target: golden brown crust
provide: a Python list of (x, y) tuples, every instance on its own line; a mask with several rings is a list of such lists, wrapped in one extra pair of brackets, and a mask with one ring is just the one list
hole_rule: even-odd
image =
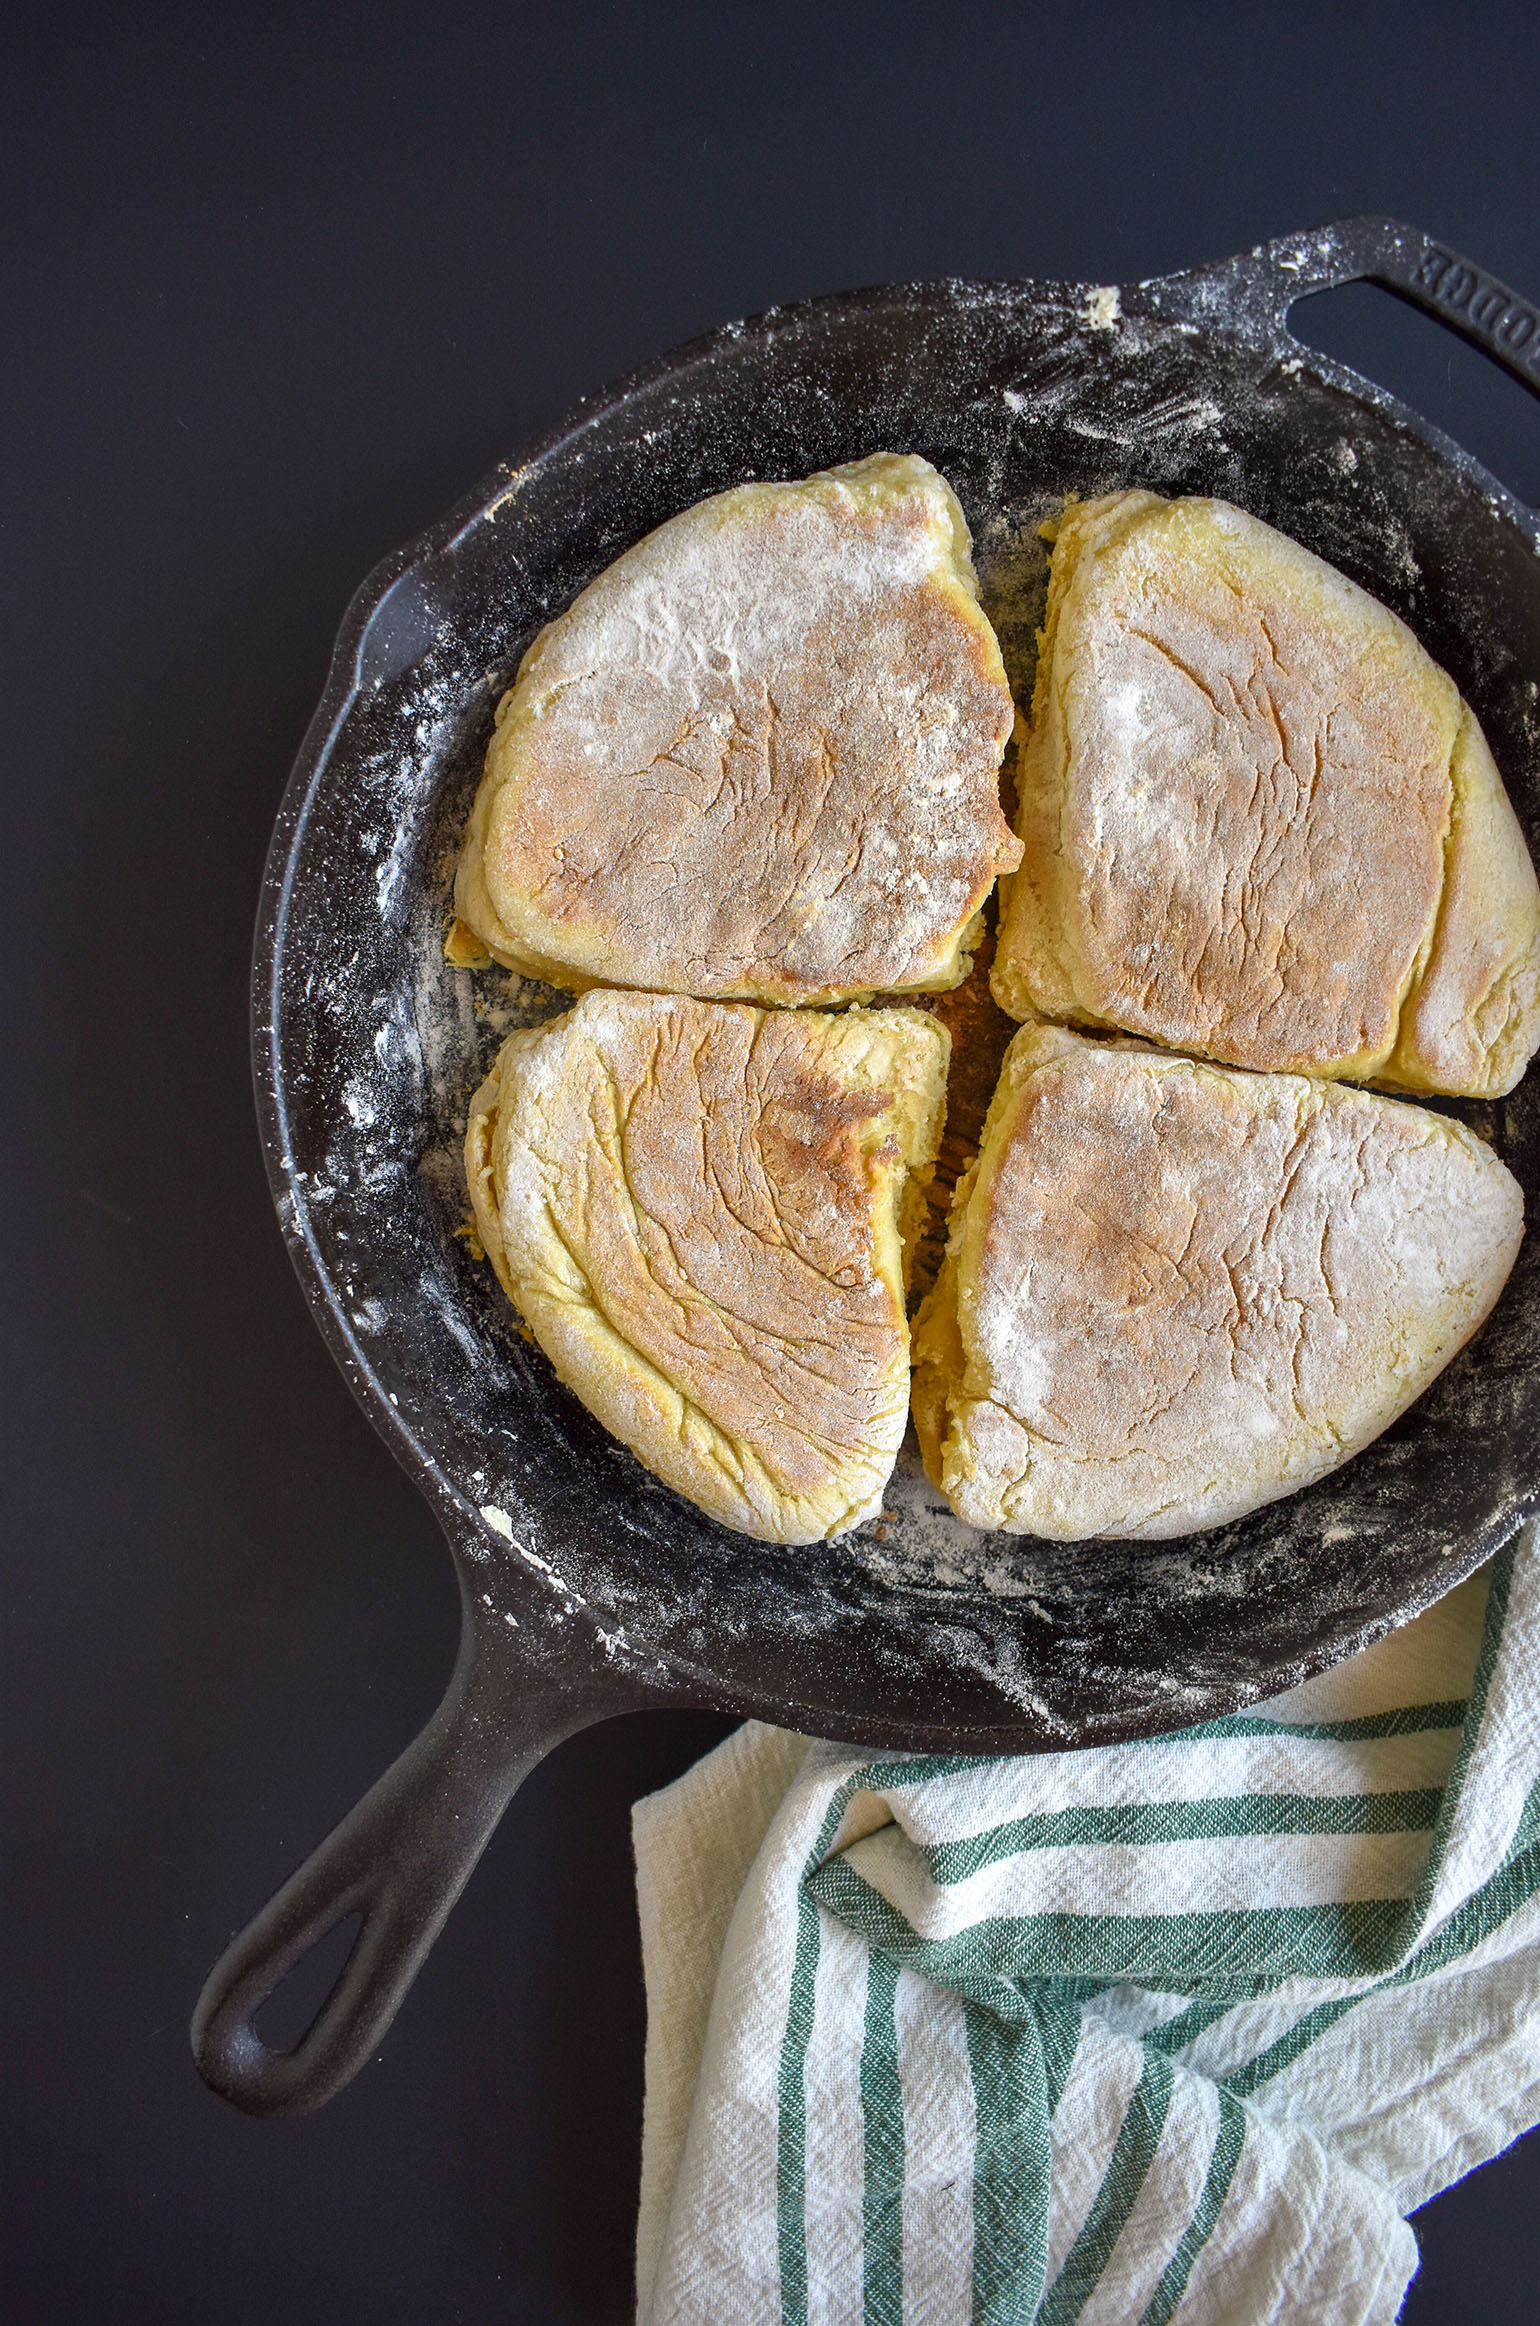
[(1451, 758), (1452, 810), (1440, 904), (1428, 959), (1403, 1008), (1396, 1049), (1381, 1079), (1393, 1087), (1475, 1097), (1496, 1097), (1513, 1089), (1526, 1069), (1540, 1025), (1540, 885), (1506, 790), (1474, 715), (1465, 708)]
[(909, 1393), (902, 1240), (907, 1178), (928, 1171), (939, 1138), (948, 1046), (945, 1032), (917, 1010), (788, 1013), (629, 993), (593, 992), (553, 1025), (511, 1036), (470, 1108), (466, 1165), (480, 1236), (502, 1282), (563, 1379), (646, 1466), (721, 1521), (767, 1541), (817, 1541), (875, 1513), (902, 1437)]
[(965, 974), (977, 913), (994, 880), (1020, 853), (999, 806), (998, 771), (1014, 713), (996, 641), (977, 601), (965, 519), (944, 479), (917, 456), (880, 455), (795, 484), (748, 484), (688, 509), (620, 557), (535, 642), (501, 705), (456, 884), (458, 917), (507, 966), (580, 989), (596, 983), (794, 1004), (949, 986)]
[(1489, 753), (1452, 683), (1390, 612), (1288, 538), (1221, 502), (1126, 492), (1070, 508), (1057, 537), (1030, 741), (1022, 757), (1019, 828), (1026, 850), (1004, 917), (994, 990), (1010, 1012), (1109, 1027), (1240, 1065), (1483, 1095), (1512, 1086), (1540, 1035), (1540, 890)]
[(928, 1469), (966, 1522), (1068, 1540), (1098, 1534), (1156, 1539), (1211, 1527), (1312, 1482), (1358, 1452), (1420, 1394), (1491, 1310), (1522, 1238), (1522, 1193), (1500, 1160), (1463, 1126), (1419, 1108), (1318, 1079), (1238, 1073), (1122, 1043), (1091, 1043), (1057, 1028), (1025, 1029), (1011, 1046), (972, 1185), (961, 1190), (943, 1279), (916, 1326), (916, 1416)]

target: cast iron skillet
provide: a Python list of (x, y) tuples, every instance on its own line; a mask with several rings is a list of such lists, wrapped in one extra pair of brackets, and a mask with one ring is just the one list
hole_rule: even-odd
[[(1133, 484), (1230, 498), (1320, 552), (1405, 616), (1475, 706), (1540, 856), (1540, 521), (1421, 418), (1288, 334), (1288, 308), (1302, 293), (1369, 278), (1421, 305), (1540, 389), (1540, 314), (1476, 268), (1404, 225), (1357, 219), (1117, 293), (1081, 285), (944, 282), (835, 295), (720, 329), (592, 400), (367, 581), (346, 616), (328, 683), (280, 810), (262, 894), (254, 974), (254, 1073), (267, 1160), (284, 1235), (324, 1336), (369, 1415), (443, 1520), (463, 1584), (463, 1643), (446, 1699), (427, 1729), (220, 1960), (193, 2021), (196, 2062), (213, 2089), (254, 2114), (301, 2112), (338, 2091), (375, 2047), (517, 1784), (561, 1738), (610, 1714), (652, 1704), (712, 1706), (879, 1748), (1012, 1753), (1139, 1737), (1232, 1710), (1344, 1657), (1422, 1609), (1474, 1569), (1540, 1499), (1540, 1235), (1533, 1234), (1489, 1326), (1410, 1413), (1334, 1479), (1218, 1532), (1157, 1546), (970, 1537), (907, 1477), (892, 1520), (830, 1547), (775, 1549), (718, 1527), (652, 1480), (562, 1389), (459, 1234), (468, 1210), (458, 1155), (465, 1097), (508, 1022), (506, 981), (449, 970), (441, 954), (452, 862), (498, 698), (537, 629), (622, 549), (679, 508), (748, 477), (796, 476), (884, 448), (923, 452), (953, 481), (972, 523), (985, 592), (1018, 684), (1027, 676), (1044, 564), (1035, 522), (1063, 497)], [(274, 2052), (252, 2018), (284, 1974), (347, 1913), (362, 1910), (360, 1934), (330, 1998), (295, 2051)], [(1533, 1077), (1513, 1100), (1478, 1117), (1535, 1199), (1540, 1190), (1540, 1110)]]

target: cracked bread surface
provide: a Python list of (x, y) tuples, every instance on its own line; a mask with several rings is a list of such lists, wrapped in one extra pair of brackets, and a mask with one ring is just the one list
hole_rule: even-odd
[(985, 896), (1021, 853), (1000, 806), (999, 771), (1014, 712), (997, 642), (978, 601), (966, 519), (946, 480), (919, 456), (880, 454), (794, 483), (747, 483), (686, 509), (620, 556), (535, 641), (501, 704), (457, 874), (454, 958), (471, 959), (478, 944), (508, 968), (580, 990), (598, 984), (790, 1005), (953, 986), (965, 975)]
[(1224, 502), (1129, 491), (1070, 506), (1057, 530), (1029, 738), (1018, 765), (1023, 862), (1010, 887), (993, 974), (996, 997), (1011, 1014), (1114, 1029), (1255, 1070), (1304, 1072), (1450, 1095), (1497, 1096), (1517, 1083), (1540, 1036), (1540, 890), (1521, 831), (1479, 726), (1453, 684), (1395, 615), (1299, 544)]
[(1313, 1482), (1356, 1454), (1418, 1397), (1489, 1313), (1515, 1260), (1523, 1231), (1522, 1191), (1498, 1157), (1464, 1126), (1422, 1108), (1320, 1079), (1237, 1072), (1122, 1042), (1092, 1042), (1057, 1027), (1026, 1028), (1012, 1041), (975, 1169), (957, 1191), (946, 1263), (916, 1325), (915, 1419), (927, 1470), (966, 1523), (1070, 1541), (1093, 1535), (1159, 1539), (1214, 1527)]
[(876, 1515), (906, 1427), (910, 1379), (905, 1273), (941, 1131), (950, 1038), (920, 1009), (786, 1012), (624, 992), (592, 991), (554, 1023), (510, 1035), (470, 1107), (465, 1158), (478, 1232), (504, 1288), (563, 1380), (648, 1469), (722, 1523), (763, 1540), (809, 1544)]

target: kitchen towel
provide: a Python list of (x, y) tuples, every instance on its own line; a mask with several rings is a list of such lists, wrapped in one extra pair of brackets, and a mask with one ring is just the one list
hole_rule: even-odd
[(641, 2326), (1070, 2326), (1374, 2325), (1394, 2318), (1417, 2261), (1405, 2215), (1540, 2119), (1540, 1549), (1528, 1528), (1487, 1568), (1409, 1626), (1339, 1667), (1248, 1712), (1138, 1744), (998, 1759), (872, 1754), (751, 1723), (633, 1815), (649, 2021), (637, 2295)]

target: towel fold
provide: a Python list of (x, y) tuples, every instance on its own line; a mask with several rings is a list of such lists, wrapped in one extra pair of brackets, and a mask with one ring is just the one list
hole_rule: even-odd
[(1395, 2317), (1417, 2261), (1405, 2215), (1540, 2119), (1540, 1549), (1528, 1528), (1483, 1572), (1379, 1646), (1251, 1711), (1139, 1744), (998, 1759), (870, 1754), (751, 1723), (633, 1816), (649, 2020), (637, 2300), (640, 2326), (1071, 2326), (1378, 2325)]

